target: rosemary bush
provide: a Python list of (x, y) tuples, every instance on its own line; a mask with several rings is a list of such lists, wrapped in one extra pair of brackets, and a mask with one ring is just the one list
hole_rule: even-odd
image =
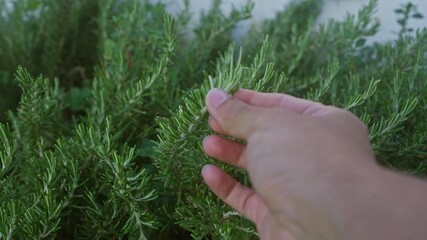
[[(387, 42), (366, 44), (367, 39), (376, 34), (380, 25), (372, 18), (377, 2), (372, 0), (355, 16), (349, 15), (342, 21), (331, 21), (316, 28), (314, 24), (322, 3), (316, 0), (294, 1), (273, 18), (253, 27), (240, 45), (232, 41), (231, 32), (236, 24), (250, 17), (253, 4), (249, 3), (227, 15), (220, 11), (221, 0), (213, 0), (211, 9), (201, 15), (197, 28), (189, 29), (190, 13), (188, 0), (184, 2), (185, 8), (174, 17), (169, 16), (162, 4), (136, 0), (14, 1), (0, 1), (0, 239), (258, 239), (253, 225), (215, 197), (203, 183), (200, 173), (202, 165), (213, 161), (201, 151), (201, 140), (211, 132), (207, 124), (208, 115), (204, 106), (204, 97), (211, 88), (220, 87), (232, 93), (241, 87), (270, 92), (284, 92), (352, 110), (369, 126), (371, 140), (379, 162), (391, 168), (423, 177), (427, 171), (427, 29), (408, 29), (408, 22), (423, 17), (410, 2), (396, 10), (396, 19), (401, 28), (395, 39)], [(244, 183), (251, 185), (244, 171), (220, 164), (227, 171)], [(194, 31), (194, 38), (186, 37), (190, 30)]]

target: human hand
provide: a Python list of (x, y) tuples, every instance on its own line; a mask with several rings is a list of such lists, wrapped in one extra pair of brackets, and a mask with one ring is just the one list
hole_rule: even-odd
[[(385, 191), (382, 178), (390, 179), (376, 163), (369, 141), (367, 127), (352, 113), (332, 106), (328, 106), (282, 94), (269, 94), (240, 89), (233, 97), (218, 88), (210, 92), (206, 98), (206, 105), (211, 117), (208, 123), (215, 132), (247, 141), (246, 146), (214, 134), (205, 138), (203, 145), (206, 154), (227, 163), (247, 170), (254, 189), (247, 188), (218, 168), (212, 165), (207, 165), (201, 170), (204, 180), (213, 192), (226, 203), (256, 224), (261, 239), (340, 239), (345, 232), (346, 239), (367, 239), (371, 237), (387, 235), (370, 233), (373, 225), (380, 230), (388, 227), (383, 218), (391, 214), (381, 214), (396, 206), (383, 203), (383, 196), (390, 197), (394, 195)], [(380, 216), (374, 211), (384, 206), (383, 211), (379, 210)]]

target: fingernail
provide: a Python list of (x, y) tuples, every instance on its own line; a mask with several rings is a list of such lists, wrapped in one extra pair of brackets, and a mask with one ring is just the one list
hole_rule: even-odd
[(208, 137), (209, 136), (207, 136), (203, 139), (202, 144), (203, 149), (204, 149), (205, 143)]
[(208, 164), (206, 165), (204, 165), (201, 170), (201, 175), (204, 176), (206, 172), (206, 171), (210, 171), (208, 170), (211, 166)]
[(231, 97), (230, 95), (223, 90), (221, 89), (211, 89), (207, 95), (207, 102), (211, 107), (216, 108), (217, 108), (229, 98)]

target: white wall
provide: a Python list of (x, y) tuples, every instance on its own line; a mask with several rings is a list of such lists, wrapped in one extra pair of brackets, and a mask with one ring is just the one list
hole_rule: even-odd
[[(425, 17), (423, 20), (410, 20), (410, 26), (415, 28), (420, 27), (427, 27), (427, 0), (378, 0), (378, 8), (376, 16), (380, 21), (381, 25), (380, 31), (375, 38), (375, 40), (380, 41), (386, 40), (394, 37), (395, 36), (393, 32), (397, 32), (399, 28), (396, 21), (395, 9), (400, 7), (401, 4), (405, 4), (410, 1), (418, 6), (418, 11), (422, 13)], [(342, 19), (346, 13), (356, 13), (365, 4), (370, 0), (324, 0), (323, 10), (319, 18), (319, 22), (323, 22), (330, 18), (338, 19)], [(275, 12), (283, 9), (286, 3), (290, 2), (290, 0), (253, 0), (255, 3), (255, 8), (253, 12), (253, 18), (249, 21), (239, 25), (236, 31), (238, 35), (242, 35), (250, 24), (258, 22), (262, 19), (274, 17)], [(192, 11), (196, 19), (201, 10), (209, 8), (211, 0), (191, 0)], [(223, 0), (223, 8), (225, 12), (229, 11), (233, 5), (237, 7), (241, 6), (248, 0)], [(160, 0), (167, 4), (170, 11), (175, 12), (182, 7), (181, 0)]]

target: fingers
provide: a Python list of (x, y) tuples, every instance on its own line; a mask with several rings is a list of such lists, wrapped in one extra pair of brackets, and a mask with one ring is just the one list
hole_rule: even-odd
[(255, 191), (242, 185), (229, 175), (227, 174), (217, 167), (212, 165), (205, 165), (202, 170), (202, 175), (206, 183), (211, 190), (222, 200), (227, 204), (247, 218), (253, 222), (256, 222), (256, 217), (257, 213), (263, 205), (261, 200)]
[(210, 116), (208, 121), (209, 125), (213, 131), (219, 134), (226, 135), (227, 135), (224, 130), (223, 131), (217, 122), (216, 122), (214, 118), (211, 117)]
[(217, 135), (212, 135), (205, 138), (203, 142), (203, 148), (206, 154), (211, 157), (222, 161), (229, 164), (245, 169), (247, 168), (246, 161), (244, 154), (245, 146), (231, 140), (223, 138)]
[(258, 129), (263, 127), (268, 123), (261, 121), (262, 113), (261, 115), (262, 109), (249, 105), (231, 96), (224, 91), (219, 89), (213, 89), (208, 94), (206, 98), (206, 105), (209, 112), (219, 126), (218, 128), (222, 129), (225, 134), (242, 139), (247, 139)]
[(323, 104), (304, 99), (302, 99), (289, 95), (285, 94), (273, 93), (262, 93), (254, 91), (243, 89), (239, 89), (234, 96), (240, 100), (246, 103), (254, 106), (265, 107), (276, 107), (281, 108), (294, 113), (306, 115), (312, 115), (326, 107)]

